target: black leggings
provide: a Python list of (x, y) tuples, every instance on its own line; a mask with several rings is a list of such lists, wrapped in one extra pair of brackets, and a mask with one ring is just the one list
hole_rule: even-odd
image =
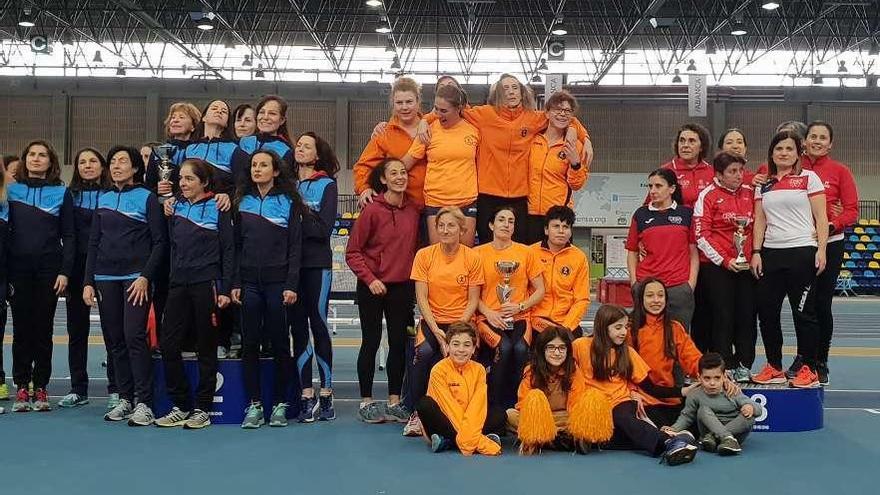
[(613, 407), (612, 414), (614, 433), (610, 443), (610, 448), (643, 450), (653, 456), (659, 456), (665, 449), (665, 442), (669, 437), (663, 433), (659, 429), (636, 417), (636, 405), (634, 401), (625, 401)]
[(112, 356), (116, 383), (119, 389), (120, 396), (134, 404), (135, 397), (152, 408), (153, 388), (152, 357), (147, 344), (147, 321), (150, 304), (149, 300), (138, 307), (128, 301), (128, 289), (135, 280), (122, 280), (120, 281), (97, 281), (95, 285), (96, 289), (103, 336)]
[[(67, 319), (67, 330), (69, 338), (68, 351), (68, 363), (71, 377), (70, 392), (84, 397), (88, 397), (88, 389), (89, 379), (87, 371), (91, 308), (85, 304), (82, 297), (83, 291), (83, 279), (86, 259), (84, 255), (80, 255), (77, 259), (67, 287), (66, 307)], [(113, 364), (109, 348), (105, 345), (105, 349), (108, 357), (106, 371), (108, 381), (107, 390), (108, 394), (117, 393)]]
[(825, 270), (818, 277), (816, 283), (816, 294), (815, 299), (816, 313), (820, 330), (818, 357), (818, 362), (827, 363), (832, 339), (834, 322), (833, 320), (832, 307), (833, 298), (844, 255), (844, 242), (841, 240), (828, 243), (826, 249), (826, 257), (827, 261)]
[(192, 410), (190, 395), (191, 386), (186, 377), (181, 356), (181, 349), (186, 335), (195, 333), (197, 345), (199, 372), (196, 407), (206, 412), (211, 411), (216, 384), (217, 364), (217, 324), (216, 290), (214, 282), (210, 281), (187, 285), (172, 286), (169, 290), (169, 296), (165, 311), (165, 323), (160, 339), (168, 393), (174, 405), (184, 411)]
[(32, 381), (35, 389), (43, 389), (47, 387), (51, 374), (53, 344), (52, 339), (54, 317), (58, 298), (53, 288), (57, 275), (37, 275), (33, 276), (20, 276), (12, 279), (13, 361), (13, 378), (17, 388), (27, 388)]
[[(300, 385), (303, 390), (312, 388), (312, 360), (313, 354), (317, 359), (321, 388), (332, 388), (332, 344), (328, 327), (327, 318), (332, 277), (332, 271), (328, 268), (303, 268), (300, 272), (300, 288), (297, 302), (290, 309), (290, 321), (294, 347), (294, 357), (300, 379)], [(311, 342), (309, 335), (311, 329)]]
[(815, 371), (819, 342), (819, 327), (815, 307), (815, 286), (816, 278), (815, 259), (816, 247), (804, 247), (781, 249), (764, 248), (762, 253), (764, 274), (757, 283), (757, 304), (762, 338), (768, 363), (778, 369), (782, 369), (782, 351), (783, 339), (780, 314), (783, 301), (787, 294), (793, 316), (799, 351), (806, 365)]
[[(418, 402), (417, 407), (418, 414), (425, 434), (429, 437), (433, 434), (437, 434), (446, 439), (455, 440), (457, 432), (452, 424), (435, 400), (429, 396), (425, 396)], [(490, 407), (487, 412), (487, 416), (482, 429), (483, 434), (495, 433), (500, 436), (504, 433), (507, 417), (504, 409)]]
[(488, 378), (488, 385), (489, 405), (506, 409), (513, 407), (517, 400), (517, 392), (522, 376), (524, 368), (528, 361), (529, 348), (524, 339), (527, 324), (525, 320), (514, 321), (513, 329), (501, 331), (493, 327), (489, 326), (492, 331), (500, 335), (501, 339), (497, 348), (493, 349), (487, 346), (484, 352), (489, 353), (486, 360), (489, 369)]
[(5, 383), (6, 376), (4, 371), (3, 354), (2, 350), (5, 333), (5, 328), (7, 321), (7, 286), (8, 282), (3, 278), (0, 282), (0, 384)]
[(749, 369), (754, 362), (757, 333), (755, 302), (755, 279), (749, 271), (736, 273), (711, 263), (703, 263), (700, 268), (700, 276), (705, 283), (703, 287), (703, 303), (709, 310), (709, 319), (708, 350), (720, 353), (724, 359), (727, 369), (735, 369), (739, 364)]
[[(442, 359), (442, 353), (440, 349), (440, 345), (435, 336), (426, 323), (421, 321), (421, 330), (425, 340), (415, 347), (412, 360), (407, 372), (409, 387), (404, 400), (404, 405), (409, 411), (414, 411), (417, 404), (426, 393), (432, 367)], [(450, 324), (438, 324), (438, 327), (445, 333)]]
[(362, 333), (362, 341), (357, 360), (357, 368), (361, 397), (372, 397), (375, 368), (376, 354), (381, 344), (383, 314), (387, 324), (389, 350), (386, 363), (386, 370), (388, 377), (388, 395), (400, 395), (405, 369), (405, 349), (407, 334), (407, 327), (413, 325), (414, 315), (414, 286), (412, 282), (394, 283), (386, 284), (387, 293), (383, 296), (375, 296), (363, 282), (358, 281), (356, 290), (359, 315)]
[(262, 402), (260, 362), (260, 344), (264, 336), (268, 336), (272, 346), (275, 369), (274, 398), (275, 403), (287, 402), (289, 381), (292, 375), (292, 362), (290, 354), (290, 339), (287, 321), (287, 310), (283, 304), (283, 284), (279, 282), (258, 284), (245, 282), (241, 288), (242, 336), (242, 357), (246, 392), (251, 402)]

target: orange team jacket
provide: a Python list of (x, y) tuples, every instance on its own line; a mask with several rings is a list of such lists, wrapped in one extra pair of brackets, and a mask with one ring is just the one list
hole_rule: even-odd
[[(633, 369), (631, 380), (618, 376), (613, 376), (608, 380), (598, 380), (594, 378), (590, 352), (591, 346), (593, 341), (592, 337), (580, 337), (573, 342), (573, 355), (578, 368), (583, 376), (587, 387), (595, 388), (604, 394), (610, 402), (612, 408), (624, 402), (631, 400), (630, 390), (634, 388), (634, 384), (640, 383), (647, 377), (650, 370), (648, 365), (632, 347), (627, 346)], [(608, 357), (608, 363), (613, 363), (615, 358), (615, 351), (612, 349)]]
[[(482, 139), (477, 160), (479, 193), (506, 198), (514, 198), (527, 197), (529, 192), (528, 170), (529, 154), (533, 138), (547, 126), (548, 121), (544, 111), (502, 108), (499, 113), (493, 105), (481, 105), (463, 109), (463, 116), (480, 131)], [(577, 131), (579, 140), (583, 142), (590, 137), (587, 130), (577, 119), (573, 119), (572, 124)], [(429, 114), (425, 117), (430, 123), (438, 117), (433, 114)]]
[[(552, 411), (554, 412), (566, 410), (571, 410), (586, 388), (586, 384), (584, 376), (576, 366), (572, 379), (570, 389), (567, 393), (562, 390), (561, 375), (561, 369), (558, 376), (551, 378), (547, 391), (543, 391), (546, 395)], [(527, 394), (532, 390), (531, 379), (532, 381), (532, 374), (530, 366), (526, 366), (524, 370), (522, 379), (519, 386), (517, 395), (518, 399), (515, 408), (520, 410)]]
[[(648, 376), (653, 384), (666, 387), (675, 387), (675, 382), (673, 371), (676, 360), (666, 357), (663, 350), (663, 331), (662, 320), (652, 315), (648, 315), (647, 323), (638, 331), (638, 353), (650, 367), (650, 372)], [(673, 320), (673, 338), (677, 360), (683, 371), (690, 376), (695, 377), (699, 376), (699, 369), (698, 364), (702, 355), (679, 322)], [(657, 399), (642, 391), (646, 405), (677, 405), (681, 403), (681, 398), (673, 398)]]
[[(485, 283), (482, 288), (481, 295), (481, 301), (495, 311), (500, 310), (502, 304), (498, 296), (497, 287), (503, 284), (503, 278), (496, 268), (496, 261), (514, 261), (519, 262), (519, 267), (510, 279), (510, 286), (514, 289), (509, 302), (516, 304), (525, 302), (529, 296), (529, 281), (543, 274), (543, 268), (534, 252), (524, 244), (513, 242), (511, 246), (503, 250), (496, 250), (491, 243), (483, 244), (473, 249), (481, 257)], [(489, 328), (484, 317), (480, 317), (478, 327), (481, 338), (494, 349), (500, 343), (501, 337)], [(529, 314), (525, 313), (515, 316), (516, 320), (529, 320)], [(526, 331), (525, 341), (530, 342), (530, 332)]]
[(532, 320), (532, 328), (539, 331), (545, 326), (534, 321), (540, 318), (554, 322), (572, 330), (578, 327), (590, 304), (589, 293), (589, 281), (590, 267), (585, 253), (575, 246), (569, 245), (555, 254), (542, 242), (530, 246), (542, 265), (546, 292), (540, 303), (531, 309)]
[(485, 455), (499, 455), (502, 448), (482, 433), (488, 410), (487, 383), (485, 367), (473, 361), (469, 361), (460, 368), (453, 363), (452, 359), (447, 357), (438, 362), (431, 370), (427, 393), (439, 406), (457, 432), (455, 442), (462, 454), (469, 456), (476, 452)]
[(438, 243), (421, 249), (416, 253), (411, 273), (411, 280), (426, 283), (428, 287), (428, 302), (436, 322), (442, 324), (460, 321), (468, 302), (468, 288), (484, 285), (484, 277), (481, 258), (475, 250), (460, 244), (455, 256), (449, 258), (442, 250), (441, 244)]
[[(355, 194), (360, 194), (369, 187), (368, 181), (371, 171), (383, 160), (387, 158), (402, 158), (408, 151), (413, 141), (413, 137), (401, 126), (398, 118), (394, 115), (388, 123), (385, 131), (372, 137), (353, 168)], [(424, 204), (423, 192), (425, 179), (426, 163), (425, 159), (419, 159), (408, 173), (409, 178), (407, 188), (407, 193), (411, 200), (420, 206)]]
[[(564, 153), (564, 138), (551, 145), (543, 133), (538, 133), (532, 143), (529, 158), (529, 173), (528, 214), (533, 215), (545, 215), (552, 206), (564, 206), (573, 207), (572, 193), (582, 188), (587, 180), (589, 172), (588, 168), (578, 160), (579, 164), (576, 170), (570, 166), (570, 158)], [(583, 146), (579, 141), (577, 145), (578, 155), (582, 154)]]
[(408, 152), (414, 158), (420, 159), (427, 156), (427, 162), (424, 185), (425, 206), (433, 207), (456, 206), (461, 207), (470, 205), (476, 200), (478, 191), (477, 170), (476, 164), (477, 150), (480, 144), (480, 132), (472, 125), (463, 119), (450, 128), (444, 128), (438, 120), (430, 124), (432, 139), (427, 147), (418, 139), (414, 140)]

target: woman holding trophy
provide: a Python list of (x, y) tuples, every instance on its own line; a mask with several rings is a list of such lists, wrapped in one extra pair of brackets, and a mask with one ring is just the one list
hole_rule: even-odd
[(514, 242), (512, 238), (517, 220), (512, 207), (501, 207), (494, 213), (488, 226), (493, 238), (491, 242), (478, 246), (475, 250), (482, 260), (485, 283), (482, 288), (479, 306), (478, 329), (484, 348), (484, 358), (488, 365), (489, 397), (490, 405), (507, 408), (513, 407), (517, 400), (517, 389), (525, 366), (528, 360), (528, 348), (530, 340), (529, 310), (543, 299), (545, 293), (543, 266), (535, 252), (526, 245)]
[(754, 190), (750, 185), (744, 184), (745, 158), (737, 154), (721, 152), (713, 160), (715, 175), (714, 182), (701, 192), (695, 205), (693, 219), (698, 248), (700, 252), (699, 288), (704, 290), (702, 297), (709, 310), (706, 340), (709, 350), (720, 353), (733, 379), (738, 382), (749, 382), (750, 369), (755, 357), (756, 325), (755, 316), (754, 281), (749, 272), (754, 205)]

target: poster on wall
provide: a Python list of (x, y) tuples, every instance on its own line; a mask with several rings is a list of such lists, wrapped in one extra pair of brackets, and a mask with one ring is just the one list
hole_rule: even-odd
[(627, 227), (635, 210), (644, 204), (647, 189), (647, 175), (640, 173), (597, 173), (590, 175), (586, 186), (573, 194), (574, 208), (576, 215), (575, 225), (579, 227)]

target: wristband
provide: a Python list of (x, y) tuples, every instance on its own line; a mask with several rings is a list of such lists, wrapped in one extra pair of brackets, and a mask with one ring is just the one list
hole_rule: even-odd
[(755, 254), (761, 254), (761, 250), (760, 248), (756, 249), (753, 248), (752, 252), (753, 256)]

